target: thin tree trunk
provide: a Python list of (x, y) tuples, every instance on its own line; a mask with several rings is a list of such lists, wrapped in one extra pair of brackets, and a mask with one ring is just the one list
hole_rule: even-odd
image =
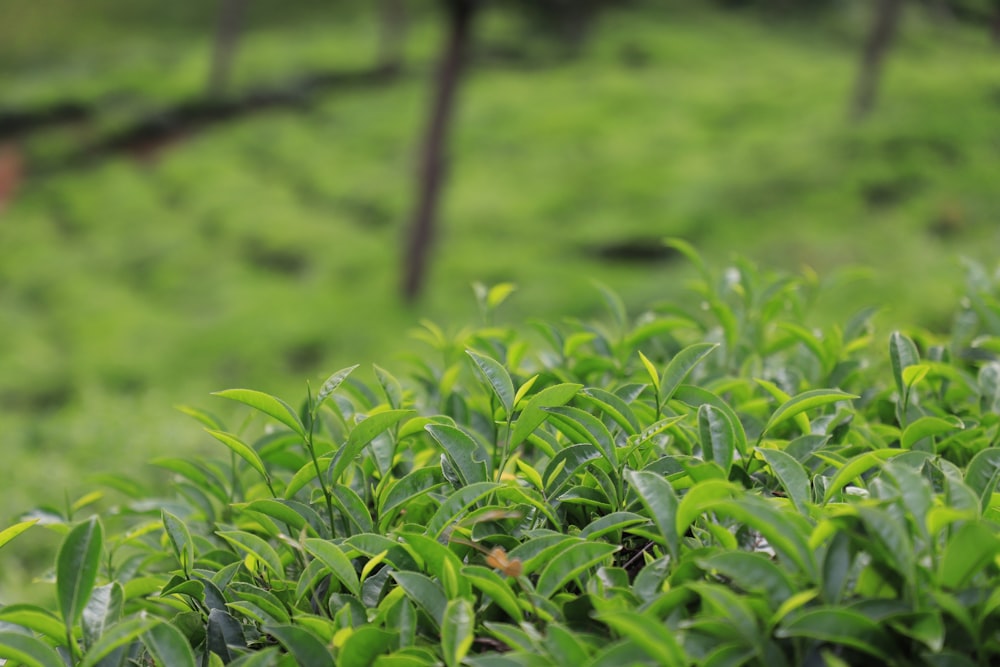
[(218, 97), (224, 95), (229, 83), (232, 63), (242, 28), (246, 11), (247, 0), (221, 0), (214, 43), (214, 50), (207, 90), (208, 97), (214, 96)]
[(402, 51), (406, 30), (406, 16), (403, 0), (382, 0), (380, 8), (380, 29), (377, 67), (382, 71), (391, 72), (399, 70), (402, 63)]
[(878, 0), (872, 27), (865, 44), (851, 111), (854, 121), (861, 121), (874, 109), (881, 73), (885, 58), (891, 46), (898, 28), (903, 0)]
[(477, 0), (446, 0), (448, 32), (439, 65), (429, 120), (420, 157), (417, 181), (416, 205), (410, 226), (404, 261), (404, 272), (402, 290), (404, 298), (411, 302), (417, 298), (424, 283), (428, 254), (433, 241), (436, 216), (446, 169), (446, 145), (458, 86), (471, 40), (472, 22)]

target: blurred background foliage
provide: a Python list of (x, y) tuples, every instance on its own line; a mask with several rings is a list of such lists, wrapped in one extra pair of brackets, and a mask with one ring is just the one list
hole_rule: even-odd
[[(961, 255), (995, 265), (1000, 240), (1000, 59), (998, 5), (991, 0), (755, 0), (586, 0), (458, 0), (153, 2), (149, 0), (35, 0), (0, 4), (0, 427), (6, 471), (0, 514), (6, 521), (36, 503), (58, 503), (88, 488), (90, 472), (138, 470), (152, 456), (204, 447), (207, 439), (170, 406), (185, 402), (225, 411), (207, 392), (241, 385), (292, 396), (342, 365), (376, 362), (403, 371), (402, 354), (416, 346), (406, 334), (423, 316), (451, 327), (478, 317), (470, 283), (512, 281), (520, 288), (501, 314), (506, 318), (587, 316), (602, 308), (593, 278), (614, 288), (634, 310), (680, 298), (692, 268), (659, 242), (668, 236), (689, 240), (716, 266), (738, 254), (771, 269), (812, 272), (835, 287), (815, 304), (817, 321), (844, 318), (865, 306), (880, 305), (883, 327), (918, 325), (935, 332), (947, 328), (962, 284)], [(422, 292), (412, 303), (400, 297), (404, 250), (420, 193), (421, 155), (453, 12), (473, 12), (443, 145), (449, 158)], [(857, 108), (864, 62), (875, 82), (870, 110)]]

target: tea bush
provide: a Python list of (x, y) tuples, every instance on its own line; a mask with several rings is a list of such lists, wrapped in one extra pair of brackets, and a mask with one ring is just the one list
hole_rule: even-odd
[(275, 396), (242, 388), (217, 393), (246, 406), (247, 422), (234, 429), (202, 409), (185, 407), (227, 455), (219, 460), (160, 458), (153, 463), (174, 475), (173, 495), (153, 498), (128, 477), (105, 475), (103, 480), (122, 500), (97, 514), (84, 516), (101, 493), (85, 496), (65, 510), (39, 509), (0, 533), (0, 547), (36, 524), (64, 536), (53, 573), (56, 608), (16, 603), (0, 608), (0, 653), (8, 666), (217, 665), (394, 666), (611, 665), (977, 665), (1000, 661), (1000, 535), (997, 530), (1000, 470), (1000, 282), (975, 265), (950, 338), (919, 332), (875, 336), (869, 309), (839, 326), (816, 330), (803, 325), (815, 289), (810, 279), (766, 275), (742, 261), (717, 276), (686, 245), (673, 244), (699, 266), (698, 308), (662, 305), (632, 319), (613, 292), (604, 290), (610, 316), (605, 322), (533, 322), (525, 330), (493, 324), (493, 313), (512, 291), (509, 284), (477, 289), (484, 324), (450, 334), (428, 322), (415, 334), (429, 346), (407, 380), (375, 365), (373, 384), (359, 380), (353, 366), (335, 373), (294, 408)]

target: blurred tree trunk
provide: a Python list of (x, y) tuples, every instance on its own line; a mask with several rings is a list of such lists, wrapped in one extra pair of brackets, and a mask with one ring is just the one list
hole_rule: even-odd
[(991, 19), (991, 34), (995, 45), (1000, 46), (1000, 0), (994, 0), (994, 4), (993, 13)]
[(855, 121), (862, 121), (874, 108), (878, 90), (879, 82), (885, 59), (897, 31), (900, 19), (903, 0), (877, 0), (873, 22), (862, 53), (861, 63), (850, 114)]
[(225, 94), (229, 82), (233, 59), (241, 32), (246, 11), (247, 0), (221, 0), (219, 15), (217, 21), (211, 70), (207, 88), (207, 96), (212, 97), (219, 97)]
[(404, 298), (411, 303), (418, 296), (424, 283), (428, 254), (433, 241), (435, 222), (446, 169), (447, 136), (450, 126), (455, 104), (456, 93), (467, 56), (472, 34), (472, 26), (477, 0), (444, 0), (447, 24), (447, 33), (437, 72), (429, 118), (419, 159), (417, 182), (416, 204), (410, 226), (404, 261), (404, 272), (402, 290)]
[(380, 29), (377, 66), (380, 70), (390, 72), (399, 70), (402, 64), (403, 46), (406, 30), (406, 16), (403, 0), (382, 0), (380, 4)]

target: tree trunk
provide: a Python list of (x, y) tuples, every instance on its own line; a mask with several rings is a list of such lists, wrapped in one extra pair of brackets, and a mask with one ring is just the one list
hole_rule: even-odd
[(993, 12), (991, 19), (991, 33), (994, 45), (1000, 46), (1000, 0), (995, 0)]
[(897, 31), (900, 18), (903, 0), (878, 0), (872, 27), (865, 44), (851, 111), (854, 121), (861, 121), (874, 109), (881, 72), (887, 54)]
[(220, 97), (225, 94), (229, 82), (232, 63), (242, 28), (248, 0), (221, 0), (216, 30), (211, 70), (207, 88), (208, 97)]
[(405, 300), (412, 302), (418, 297), (424, 282), (428, 255), (433, 240), (435, 221), (446, 168), (446, 143), (455, 104), (455, 98), (471, 39), (472, 25), (477, 0), (446, 0), (444, 4), (447, 12), (448, 32), (438, 68), (429, 120), (425, 133), (417, 177), (416, 205), (410, 226), (404, 261), (404, 272), (402, 290)]
[(402, 62), (402, 51), (406, 30), (406, 16), (403, 0), (382, 0), (380, 7), (380, 29), (377, 66), (379, 70), (387, 72), (394, 72), (400, 69)]

